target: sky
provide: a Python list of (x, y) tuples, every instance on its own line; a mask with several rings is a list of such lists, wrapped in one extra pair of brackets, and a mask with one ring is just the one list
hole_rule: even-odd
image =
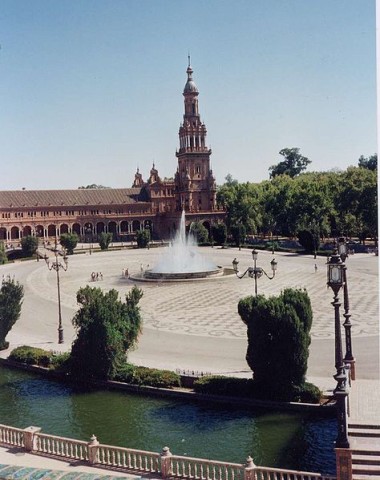
[(137, 166), (146, 181), (154, 161), (161, 177), (173, 177), (177, 167), (176, 150), (179, 146), (178, 131), (184, 112), (182, 92), (187, 78), (186, 71), (189, 53), (199, 96), (199, 112), (208, 129), (207, 144), (212, 148), (211, 163), (218, 184), (223, 184), (227, 174), (242, 182), (259, 182), (269, 178), (269, 167), (283, 160), (279, 150), (296, 147), (311, 160), (308, 171), (344, 170), (351, 165), (357, 165), (360, 155), (367, 157), (377, 152), (376, 131), (376, 0), (145, 0), (0, 0), (0, 189), (66, 189), (94, 183), (116, 188), (131, 187)]

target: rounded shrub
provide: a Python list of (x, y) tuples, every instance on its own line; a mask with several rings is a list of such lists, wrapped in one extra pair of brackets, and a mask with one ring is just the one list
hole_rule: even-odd
[(14, 349), (9, 355), (9, 359), (17, 362), (26, 364), (31, 365), (36, 365), (45, 367), (49, 367), (53, 354), (54, 353), (42, 349), (28, 346), (21, 346)]

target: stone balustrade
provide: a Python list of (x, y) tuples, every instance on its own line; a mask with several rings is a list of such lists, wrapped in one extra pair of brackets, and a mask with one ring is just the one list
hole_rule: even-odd
[(250, 456), (244, 464), (239, 464), (173, 455), (168, 447), (164, 447), (161, 453), (138, 450), (100, 444), (94, 434), (88, 442), (41, 433), (40, 428), (32, 426), (24, 429), (16, 428), (0, 424), (0, 444), (19, 447), (36, 454), (85, 461), (92, 465), (114, 467), (131, 472), (145, 473), (159, 475), (162, 479), (171, 478), (198, 480), (335, 480), (337, 477), (315, 473), (256, 466)]

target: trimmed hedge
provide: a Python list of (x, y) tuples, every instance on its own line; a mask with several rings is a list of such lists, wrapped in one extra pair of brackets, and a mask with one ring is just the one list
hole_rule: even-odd
[(194, 381), (194, 391), (198, 393), (214, 395), (229, 396), (240, 398), (248, 398), (265, 401), (288, 401), (297, 402), (319, 404), (322, 397), (322, 393), (318, 387), (310, 383), (306, 382), (300, 387), (293, 387), (286, 392), (276, 391), (267, 392), (252, 379), (231, 377), (215, 376), (205, 376)]
[(130, 364), (125, 364), (117, 373), (113, 379), (117, 381), (138, 385), (150, 386), (160, 388), (167, 388), (180, 387), (180, 376), (173, 372), (166, 370), (162, 370), (132, 365)]
[(36, 365), (44, 367), (49, 367), (53, 353), (42, 349), (28, 346), (21, 346), (14, 349), (9, 355), (9, 359), (17, 362), (26, 364), (31, 365)]

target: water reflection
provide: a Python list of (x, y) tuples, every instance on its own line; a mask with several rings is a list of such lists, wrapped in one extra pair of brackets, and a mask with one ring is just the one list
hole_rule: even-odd
[(167, 444), (175, 454), (241, 463), (251, 454), (256, 464), (278, 467), (309, 470), (333, 474), (335, 468), (333, 447), (335, 423), (334, 419), (317, 419), (295, 413), (275, 413), (257, 409), (253, 412), (248, 409), (217, 407), (209, 407), (202, 404), (178, 402), (121, 393), (78, 388), (65, 384), (47, 381), (41, 377), (0, 367), (0, 422), (22, 428), (32, 425), (41, 426), (42, 432), (86, 440), (94, 433), (101, 443), (117, 445), (159, 452)]

